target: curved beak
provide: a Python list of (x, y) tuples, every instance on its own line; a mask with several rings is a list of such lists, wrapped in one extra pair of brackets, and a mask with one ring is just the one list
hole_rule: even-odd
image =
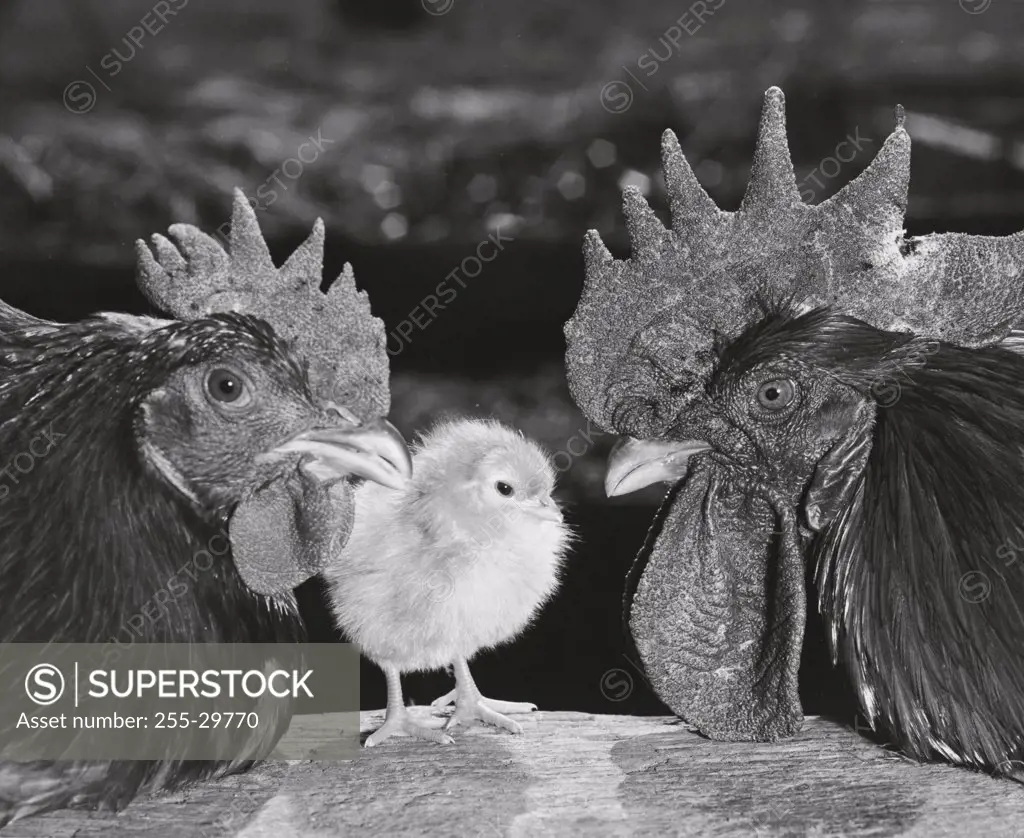
[(264, 455), (263, 459), (276, 459), (295, 454), (308, 455), (314, 459), (307, 467), (308, 472), (323, 480), (357, 476), (394, 489), (403, 489), (412, 473), (412, 461), (404, 439), (395, 427), (383, 418), (372, 422), (345, 427), (330, 427), (316, 428), (298, 434)]
[(691, 455), (712, 449), (710, 444), (702, 440), (675, 441), (671, 440), (639, 440), (625, 436), (617, 442), (609, 456), (604, 488), (608, 497), (627, 494), (659, 482), (674, 483), (685, 477)]
[(553, 499), (549, 497), (533, 502), (527, 502), (522, 504), (522, 508), (532, 515), (542, 520), (557, 522), (563, 522), (563, 515)]

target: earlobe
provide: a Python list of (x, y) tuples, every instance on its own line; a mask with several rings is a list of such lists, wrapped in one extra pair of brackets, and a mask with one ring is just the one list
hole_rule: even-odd
[(200, 500), (191, 488), (179, 470), (174, 466), (161, 449), (159, 440), (176, 426), (189, 425), (190, 421), (175, 404), (173, 396), (165, 390), (157, 390), (150, 394), (140, 406), (139, 413), (135, 423), (135, 435), (141, 458), (144, 464), (196, 505), (201, 505)]
[(849, 427), (819, 461), (805, 495), (803, 504), (804, 516), (808, 528), (818, 533), (831, 523), (850, 501), (870, 454), (876, 409), (872, 402), (863, 402)]
[(166, 437), (178, 440), (188, 438), (193, 431), (193, 419), (182, 398), (170, 390), (162, 388), (148, 394), (140, 405), (135, 424), (136, 436), (140, 444)]

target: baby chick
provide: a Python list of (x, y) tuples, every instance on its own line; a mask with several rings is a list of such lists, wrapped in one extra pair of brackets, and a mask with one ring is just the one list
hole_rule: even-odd
[[(520, 734), (522, 727), (502, 714), (535, 711), (534, 704), (484, 699), (470, 675), (468, 661), (477, 652), (511, 640), (522, 631), (557, 587), (559, 570), (571, 534), (551, 496), (556, 478), (551, 463), (541, 447), (494, 421), (461, 420), (442, 423), (423, 436), (413, 451), (413, 476), (405, 488), (395, 491), (367, 482), (357, 489), (355, 524), (345, 547), (326, 570), (336, 622), (371, 660), (381, 666), (387, 679), (388, 697), (385, 723), (365, 743), (373, 747), (396, 733), (450, 744), (446, 730), (480, 721)], [(400, 673), (442, 668), (453, 666), (457, 687), (432, 703), (435, 708), (455, 702), (455, 711), (442, 730), (413, 721), (403, 704)]]

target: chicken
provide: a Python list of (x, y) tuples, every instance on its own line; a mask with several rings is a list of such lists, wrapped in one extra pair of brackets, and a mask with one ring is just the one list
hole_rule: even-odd
[[(770, 740), (794, 734), (803, 720), (796, 684), (805, 619), (805, 561), (815, 562), (819, 603), (835, 659), (849, 670), (865, 715), (909, 755), (1011, 774), (1024, 753), (1024, 580), (1003, 549), (1024, 533), (1024, 373), (1019, 326), (1024, 320), (1024, 233), (1001, 238), (948, 234), (906, 239), (902, 227), (909, 182), (910, 143), (899, 107), (896, 126), (866, 171), (819, 207), (801, 202), (786, 141), (783, 95), (775, 87), (767, 92), (749, 188), (737, 213), (722, 212), (701, 188), (670, 131), (664, 137), (663, 161), (673, 215), (667, 231), (637, 191), (626, 191), (625, 212), (634, 252), (628, 261), (614, 261), (594, 231), (586, 239), (587, 284), (567, 334), (567, 370), (574, 397), (593, 422), (626, 435), (610, 457), (607, 494), (619, 495), (659, 481), (672, 485), (627, 583), (626, 620), (650, 682), (670, 708), (714, 739)], [(991, 596), (977, 594), (987, 579)]]
[[(502, 714), (531, 712), (536, 705), (484, 699), (473, 680), (467, 662), (479, 651), (514, 639), (556, 590), (559, 570), (570, 536), (552, 496), (556, 477), (548, 457), (537, 445), (494, 421), (460, 420), (440, 424), (425, 435), (413, 451), (413, 479), (398, 492), (368, 483), (357, 490), (356, 521), (347, 545), (325, 569), (337, 624), (385, 673), (388, 689), (386, 722), (365, 741), (371, 747), (398, 733), (446, 744), (452, 741), (445, 731), (479, 721), (521, 734), (521, 725)], [(449, 667), (454, 667), (456, 689), (432, 703), (437, 709), (454, 702), (455, 709), (442, 730), (414, 721), (403, 704), (400, 673)]]
[[(294, 643), (305, 638), (291, 586), (311, 575), (351, 514), (351, 479), (358, 477), (400, 487), (409, 475), (409, 454), (399, 434), (379, 415), (357, 419), (352, 410), (369, 410), (364, 401), (324, 399), (325, 370), (353, 365), (331, 332), (347, 325), (365, 337), (382, 331), (348, 281), (321, 295), (318, 272), (322, 226), (278, 275), (268, 257), (258, 229), (244, 199), (235, 208), (230, 257), (194, 227), (171, 228), (182, 249), (156, 238), (159, 265), (145, 249), (139, 279), (145, 290), (187, 321), (100, 314), (70, 325), (43, 321), (5, 305), (0, 308), (0, 446), (13, 459), (5, 471), (0, 512), (0, 635), (3, 643), (124, 642), (125, 626), (156, 601), (166, 613), (143, 624), (138, 642)], [(67, 805), (118, 809), (144, 788), (172, 788), (194, 779), (240, 770), (252, 763), (242, 755), (230, 761), (0, 762), (0, 823)], [(277, 315), (265, 314), (288, 329), (290, 318), (306, 318), (319, 336), (290, 342), (256, 314), (258, 294), (276, 290)], [(227, 525), (232, 556), (220, 559), (208, 573), (181, 574), (184, 563), (219, 537)], [(387, 371), (384, 351), (360, 362)], [(236, 311), (215, 314), (218, 296)], [(322, 355), (324, 335), (335, 344), (332, 356)], [(290, 721), (284, 717), (274, 732), (274, 742)], [(7, 691), (4, 702), (18, 701), (19, 691)], [(175, 595), (160, 597), (171, 578)]]

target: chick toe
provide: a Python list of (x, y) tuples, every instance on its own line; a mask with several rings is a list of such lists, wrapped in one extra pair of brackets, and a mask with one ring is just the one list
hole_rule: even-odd
[(444, 695), (439, 697), (432, 702), (431, 703), (431, 707), (437, 709), (443, 708), (455, 703), (457, 696), (457, 690), (453, 689)]
[(535, 712), (539, 708), (535, 704), (528, 702), (517, 702), (500, 700), (481, 697), (480, 701), (489, 709), (497, 713), (523, 714)]
[(456, 703), (456, 710), (444, 726), (444, 730), (451, 730), (460, 725), (468, 727), (477, 722), (482, 722), (486, 724), (506, 730), (513, 734), (523, 734), (523, 729), (519, 723), (491, 709), (485, 703), (486, 699), (467, 697), (467, 699)]

